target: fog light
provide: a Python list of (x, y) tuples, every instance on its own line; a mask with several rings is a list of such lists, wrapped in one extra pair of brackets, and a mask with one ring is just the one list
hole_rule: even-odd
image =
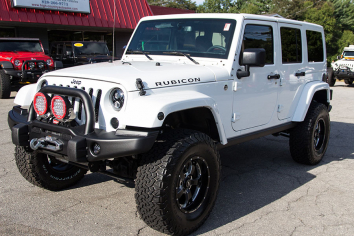
[(111, 126), (115, 129), (117, 129), (119, 125), (119, 123), (118, 119), (114, 117), (114, 118), (111, 119)]
[(35, 67), (35, 63), (33, 62), (29, 62), (28, 65), (29, 66), (31, 70)]
[(95, 143), (93, 147), (93, 152), (96, 156), (97, 155), (100, 153), (101, 148), (99, 144)]

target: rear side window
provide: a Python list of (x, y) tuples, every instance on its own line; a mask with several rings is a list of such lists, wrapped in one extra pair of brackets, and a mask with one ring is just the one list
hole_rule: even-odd
[(324, 53), (323, 46), (322, 33), (317, 31), (313, 31), (307, 30), (306, 33), (307, 44), (308, 52), (308, 61), (311, 62), (323, 62), (324, 60)]
[(248, 24), (245, 28), (245, 32), (244, 34), (242, 48), (242, 53), (245, 49), (252, 48), (264, 48), (266, 51), (266, 64), (274, 64), (274, 55), (273, 34), (273, 30), (271, 26), (262, 25), (258, 25)]
[(301, 30), (299, 29), (293, 28), (281, 27), (280, 31), (281, 35), (282, 60), (283, 64), (290, 63), (301, 63), (302, 61)]

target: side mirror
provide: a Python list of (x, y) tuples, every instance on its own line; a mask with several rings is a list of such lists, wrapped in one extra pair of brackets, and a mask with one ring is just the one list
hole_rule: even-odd
[(244, 65), (245, 67), (245, 71), (237, 71), (237, 78), (240, 79), (243, 77), (247, 77), (251, 75), (250, 74), (249, 68), (252, 66), (253, 67), (264, 67), (265, 63), (266, 55), (265, 49), (261, 48), (248, 48), (250, 49), (245, 49), (240, 59), (240, 65)]
[(54, 64), (55, 70), (60, 69), (64, 68), (63, 67), (63, 63), (60, 61), (55, 61)]
[(71, 57), (72, 55), (72, 51), (66, 51), (66, 56)]

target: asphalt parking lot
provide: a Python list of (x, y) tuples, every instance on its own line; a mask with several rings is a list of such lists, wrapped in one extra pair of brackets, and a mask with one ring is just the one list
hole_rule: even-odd
[[(354, 111), (352, 102), (354, 98), (354, 86), (348, 86), (338, 81), (333, 90), (330, 143), (324, 159), (319, 165), (311, 166), (297, 164), (291, 159), (287, 138), (269, 136), (221, 150), (222, 172), (222, 180), (218, 197), (214, 210), (204, 225), (194, 235), (342, 235), (354, 235), (354, 147), (353, 143), (354, 123)], [(13, 107), (14, 91), (11, 99), (0, 100), (0, 235), (160, 235), (159, 233), (147, 227), (137, 214), (135, 207), (134, 189), (119, 183), (109, 177), (89, 172), (82, 181), (72, 188), (57, 192), (48, 191), (31, 185), (18, 172), (14, 159), (14, 146), (11, 141), (11, 133), (7, 125), (7, 112)]]

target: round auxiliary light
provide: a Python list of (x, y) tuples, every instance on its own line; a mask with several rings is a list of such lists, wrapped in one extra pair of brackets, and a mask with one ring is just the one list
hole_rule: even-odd
[(52, 98), (51, 104), (51, 108), (53, 115), (59, 120), (63, 120), (67, 113), (67, 108), (65, 100), (64, 101), (63, 97), (57, 95)]
[(48, 108), (48, 106), (49, 96), (47, 96), (44, 94), (40, 92), (39, 92), (35, 94), (33, 102), (34, 108), (37, 114), (39, 115), (43, 115), (47, 112)]
[(117, 88), (116, 88), (114, 89), (113, 89), (110, 95), (110, 99), (113, 107), (115, 110), (120, 111), (122, 108), (123, 107), (125, 98), (124, 93), (121, 89)]
[(33, 69), (35, 67), (35, 63), (33, 62), (29, 62), (28, 65), (30, 68), (31, 69)]
[(44, 63), (43, 62), (39, 62), (38, 65), (39, 68), (42, 69), (44, 68)]
[(93, 151), (94, 155), (98, 155), (100, 153), (101, 149), (100, 145), (96, 143), (93, 145)]
[(20, 66), (21, 65), (21, 61), (19, 60), (15, 60), (14, 62), (15, 66)]

